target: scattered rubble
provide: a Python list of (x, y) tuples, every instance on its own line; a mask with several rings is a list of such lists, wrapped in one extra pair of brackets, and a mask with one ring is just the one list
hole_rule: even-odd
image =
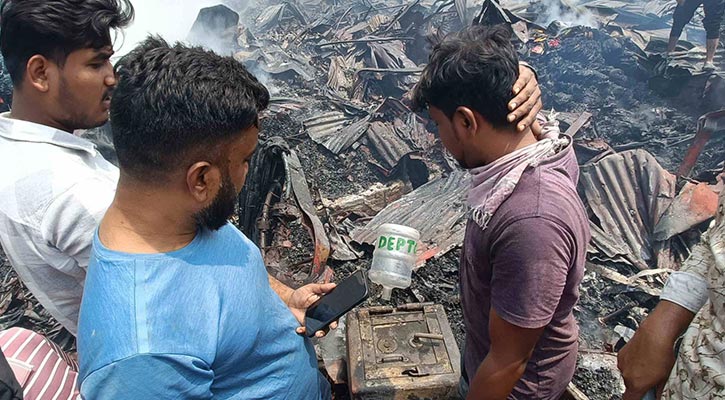
[(12, 101), (12, 82), (8, 73), (5, 66), (4, 59), (0, 56), (0, 112), (4, 112), (9, 111), (9, 108)]

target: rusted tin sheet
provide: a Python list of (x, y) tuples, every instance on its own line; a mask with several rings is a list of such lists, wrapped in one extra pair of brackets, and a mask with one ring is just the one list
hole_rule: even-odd
[(330, 242), (324, 227), (317, 214), (300, 161), (295, 151), (283, 154), (284, 159), (288, 166), (289, 172), (289, 180), (299, 207), (305, 215), (304, 219), (306, 223), (312, 230), (315, 242), (312, 270), (308, 281), (316, 281), (321, 278), (324, 272), (326, 271), (325, 266), (330, 253)]
[(716, 133), (722, 135), (725, 131), (725, 110), (720, 110), (714, 112), (708, 113), (700, 117), (698, 121), (698, 129), (694, 141), (690, 146), (678, 170), (678, 176), (688, 177), (695, 166), (700, 155), (711, 138)]
[(593, 258), (605, 261), (616, 261), (629, 263), (641, 270), (652, 268), (673, 268), (676, 264), (669, 253), (670, 241), (658, 241), (654, 236), (654, 229), (675, 197), (676, 177), (663, 169), (651, 154), (643, 150), (634, 150), (608, 156), (595, 163), (581, 167), (580, 188), (594, 215), (591, 221), (592, 241), (590, 247)]
[(377, 238), (378, 230), (383, 224), (392, 223), (411, 227), (421, 232), (419, 261), (423, 262), (428, 259), (444, 254), (453, 248), (462, 244), (465, 231), (467, 208), (465, 198), (470, 182), (469, 173), (458, 170), (453, 172), (447, 177), (441, 178), (430, 182), (389, 205), (373, 218), (365, 227), (354, 230), (351, 235), (352, 239), (358, 243), (365, 243), (373, 245)]
[(717, 210), (718, 196), (713, 190), (711, 186), (705, 183), (694, 184), (688, 182), (671, 205), (666, 211), (655, 228), (654, 235), (656, 240), (666, 240), (714, 217)]
[(442, 306), (429, 303), (403, 305), (397, 308), (389, 307), (374, 307), (362, 309), (348, 314), (347, 323), (348, 364), (349, 385), (351, 397), (356, 400), (411, 399), (457, 399), (457, 389), (460, 377), (460, 353)]

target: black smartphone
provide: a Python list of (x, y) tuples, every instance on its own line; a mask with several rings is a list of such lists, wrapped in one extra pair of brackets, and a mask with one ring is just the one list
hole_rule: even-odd
[(306, 334), (310, 337), (314, 336), (317, 331), (322, 330), (361, 303), (369, 296), (369, 290), (367, 276), (364, 270), (359, 270), (341, 282), (331, 291), (314, 303), (307, 309), (305, 320)]

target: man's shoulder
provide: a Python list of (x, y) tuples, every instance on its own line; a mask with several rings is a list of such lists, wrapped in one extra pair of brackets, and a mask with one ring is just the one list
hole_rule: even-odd
[[(16, 149), (11, 155), (0, 155), (0, 168), (8, 172), (0, 175), (0, 212), (13, 216), (8, 212), (16, 207), (22, 208), (25, 215), (32, 214), (31, 209), (41, 213), (58, 198), (74, 196), (86, 203), (91, 203), (96, 200), (102, 202), (102, 209), (108, 206), (115, 190), (119, 175), (119, 170), (100, 156), (94, 157), (81, 157), (61, 148), (36, 151), (43, 143), (28, 143), (26, 147)], [(92, 204), (82, 204), (86, 206), (95, 209)], [(3, 143), (0, 137), (0, 148)]]
[[(240, 230), (230, 222), (215, 231), (204, 230), (203, 234), (213, 240), (207, 240), (206, 243), (211, 246), (228, 249), (233, 248), (243, 251), (258, 251), (258, 247)], [(230, 254), (234, 252), (226, 252)]]
[[(24, 174), (32, 174), (38, 171), (52, 172), (58, 177), (70, 175), (71, 172), (77, 174), (95, 176), (104, 176), (118, 173), (118, 169), (104, 158), (95, 148), (93, 144), (85, 139), (64, 133), (70, 138), (65, 142), (60, 139), (57, 143), (50, 139), (41, 138), (36, 141), (29, 139), (24, 139), (22, 135), (15, 137), (7, 132), (2, 132), (3, 126), (0, 126), (0, 165), (15, 166), (20, 166), (24, 168), (11, 168), (7, 171), (15, 171), (15, 173), (3, 174), (13, 179)], [(25, 135), (32, 137), (32, 132)], [(61, 170), (63, 174), (59, 174)]]
[[(57, 197), (70, 194), (77, 190), (95, 193), (91, 198), (95, 198), (104, 191), (113, 194), (119, 175), (118, 169), (100, 156), (93, 157), (75, 154), (76, 152), (44, 143), (6, 141), (0, 136), (0, 148), (4, 147), (4, 151), (0, 149), (0, 166), (6, 173), (0, 174), (0, 212), (6, 212), (12, 202), (24, 208), (36, 208), (50, 203)], [(5, 147), (9, 143), (13, 144), (9, 147)]]
[(499, 208), (497, 214), (511, 218), (523, 218), (541, 216), (562, 211), (557, 204), (568, 203), (572, 199), (572, 195), (576, 196), (576, 189), (573, 183), (565, 177), (544, 169), (537, 168), (524, 172), (514, 191), (509, 197)]
[(577, 235), (581, 226), (588, 226), (588, 219), (575, 185), (571, 178), (557, 169), (537, 167), (524, 173), (515, 190), (506, 201), (502, 204), (492, 220), (492, 226), (505, 227), (520, 221), (542, 219), (550, 220)]

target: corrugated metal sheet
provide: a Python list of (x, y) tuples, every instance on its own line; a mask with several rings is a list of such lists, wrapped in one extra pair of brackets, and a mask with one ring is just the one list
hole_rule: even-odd
[(291, 151), (282, 155), (289, 168), (289, 177), (291, 186), (300, 209), (305, 215), (305, 223), (312, 231), (315, 241), (315, 245), (313, 263), (311, 273), (308, 282), (316, 282), (326, 271), (325, 266), (330, 253), (330, 242), (323, 224), (317, 215), (315, 206), (311, 196), (302, 165), (295, 151)]
[(349, 113), (335, 111), (308, 119), (303, 124), (306, 131), (313, 141), (324, 146), (335, 154), (339, 154), (345, 151), (362, 137), (366, 132), (370, 147), (377, 153), (376, 158), (382, 168), (389, 170), (395, 167), (401, 158), (415, 150), (429, 147), (434, 138), (430, 137), (421, 119), (414, 114), (409, 108), (397, 99), (387, 98), (370, 114), (351, 124), (352, 118)]
[(468, 24), (467, 17), (467, 0), (455, 0), (455, 4), (456, 10), (462, 23), (464, 26)]
[(345, 59), (340, 56), (330, 57), (330, 67), (328, 71), (328, 75), (327, 86), (333, 90), (349, 90), (352, 86), (351, 80), (346, 76), (345, 72), (349, 67)]
[(285, 2), (285, 3), (267, 7), (257, 18), (257, 29), (264, 31), (272, 28), (276, 25), (279, 24), (282, 19), (286, 17), (290, 17), (296, 19), (301, 25), (307, 25), (307, 18), (299, 8), (293, 4)]
[(283, 4), (277, 4), (269, 7), (262, 11), (262, 13), (258, 16), (257, 21), (258, 26), (263, 29), (267, 29), (271, 27), (278, 20), (280, 15), (283, 11), (286, 5)]
[(303, 125), (311, 139), (317, 143), (324, 145), (325, 141), (344, 127), (349, 123), (351, 119), (341, 112), (334, 111), (313, 117), (304, 121)]
[(389, 172), (396, 167), (402, 158), (407, 155), (414, 152), (413, 148), (397, 134), (394, 126), (390, 123), (375, 121), (370, 123), (367, 132), (368, 146), (375, 151), (373, 155), (383, 169)]
[(435, 135), (428, 131), (422, 119), (416, 114), (411, 112), (405, 120), (398, 123), (396, 120), (396, 130), (401, 137), (411, 141), (416, 148), (423, 150), (427, 150), (437, 144), (437, 140)]
[(662, 26), (667, 24), (666, 17), (671, 17), (671, 14), (674, 10), (676, 3), (668, 0), (654, 0), (639, 2), (615, 0), (596, 0), (580, 2), (579, 5), (595, 12), (602, 18), (609, 17), (609, 19), (621, 26), (629, 27), (632, 26)]
[(608, 156), (593, 164), (583, 166), (581, 170), (580, 187), (594, 215), (591, 222), (592, 240), (590, 247), (591, 257), (596, 260), (606, 261), (625, 262), (642, 270), (650, 268), (673, 268), (676, 264), (671, 253), (669, 241), (657, 241), (654, 237), (654, 228), (675, 197), (676, 177), (663, 169), (651, 154), (643, 150), (634, 150)]
[(399, 100), (387, 97), (372, 114), (372, 121), (368, 128), (366, 136), (368, 140), (367, 146), (373, 151), (374, 163), (380, 167), (388, 175), (398, 164), (403, 157), (416, 151), (425, 148), (426, 142), (430, 139), (420, 117), (416, 116), (408, 107)]
[(368, 65), (374, 68), (398, 69), (409, 68), (416, 68), (417, 64), (410, 60), (405, 53), (405, 44), (401, 41), (390, 41), (381, 43), (371, 42), (367, 44), (370, 49)]
[(392, 203), (378, 214), (363, 228), (355, 229), (350, 236), (357, 243), (373, 244), (377, 239), (377, 231), (383, 224), (392, 223), (413, 227), (421, 233), (421, 253), (419, 259), (424, 260), (444, 254), (453, 248), (462, 244), (465, 231), (467, 215), (467, 207), (465, 198), (470, 182), (469, 174), (464, 171), (456, 170), (446, 177), (432, 181)]
[(351, 118), (340, 112), (333, 112), (306, 120), (303, 124), (308, 134), (312, 140), (336, 154), (339, 154), (346, 150), (363, 136), (367, 130), (370, 119), (370, 117), (363, 118), (356, 122), (350, 124)]

